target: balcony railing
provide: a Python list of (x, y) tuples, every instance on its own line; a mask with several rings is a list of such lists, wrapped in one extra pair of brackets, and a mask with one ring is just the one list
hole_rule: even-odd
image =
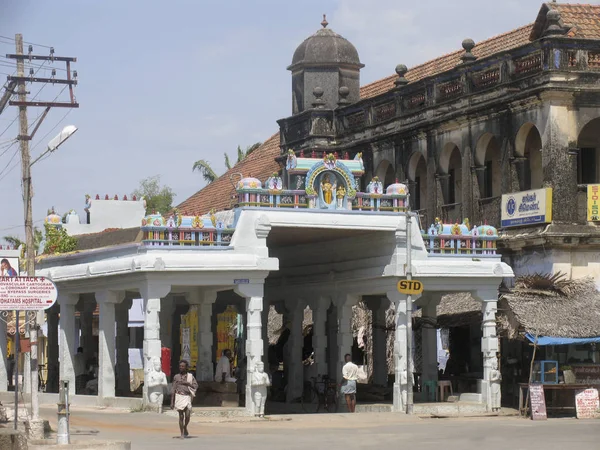
[[(535, 41), (517, 48), (478, 59), (468, 64), (461, 64), (434, 77), (427, 78), (375, 97), (362, 100), (336, 112), (337, 129), (349, 134), (391, 120), (403, 118), (412, 124), (426, 117), (430, 121), (430, 116), (417, 117), (423, 109), (450, 103), (456, 103), (466, 97), (513, 85), (518, 89), (522, 89), (521, 83), (525, 79), (550, 71), (572, 71), (587, 72), (592, 77), (597, 76), (600, 69), (600, 52), (597, 46), (597, 41), (573, 38), (557, 37), (539, 41)], [(509, 90), (498, 91), (499, 96), (515, 95)], [(394, 97), (393, 101), (388, 100), (385, 96)], [(414, 119), (405, 118), (414, 115)], [(485, 101), (490, 101), (486, 96)]]

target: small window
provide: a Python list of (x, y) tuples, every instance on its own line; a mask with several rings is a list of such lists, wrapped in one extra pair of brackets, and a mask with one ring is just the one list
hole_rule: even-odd
[(455, 169), (450, 169), (448, 173), (448, 204), (452, 204), (456, 203), (456, 191), (455, 180), (456, 182), (455, 173)]

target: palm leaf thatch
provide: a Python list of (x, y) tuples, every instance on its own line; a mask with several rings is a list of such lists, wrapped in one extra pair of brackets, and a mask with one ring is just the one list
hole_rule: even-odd
[(561, 272), (553, 275), (537, 274), (520, 277), (515, 280), (515, 287), (508, 293), (502, 296), (499, 303), (498, 321), (501, 332), (511, 338), (521, 338), (526, 332), (534, 335), (573, 338), (595, 337), (600, 336), (600, 294), (593, 279), (589, 277), (580, 279), (567, 279)]

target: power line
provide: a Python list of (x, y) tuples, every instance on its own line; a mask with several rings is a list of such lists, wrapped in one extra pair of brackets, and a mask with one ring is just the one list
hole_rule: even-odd
[[(17, 148), (13, 154), (11, 158), (4, 168), (0, 171), (0, 175), (1, 175), (6, 172), (6, 171), (8, 167), (13, 161), (15, 157), (19, 151), (19, 148)], [(0, 180), (1, 180), (5, 177), (1, 177)], [(9, 172), (7, 174), (11, 172), (9, 170)], [(11, 170), (12, 172), (12, 169)]]
[[(49, 49), (53, 47), (51, 47), (46, 45), (25, 41), (22, 41), (25, 43), (31, 45), (47, 48)], [(14, 45), (16, 39), (8, 37), (4, 36), (0, 36), (1, 39), (9, 40), (12, 45)]]

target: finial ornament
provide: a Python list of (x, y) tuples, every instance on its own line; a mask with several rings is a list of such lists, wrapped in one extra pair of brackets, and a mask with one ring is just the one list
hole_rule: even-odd
[(325, 28), (329, 25), (328, 24), (326, 17), (326, 14), (323, 14), (323, 22), (322, 20), (321, 25), (322, 25), (324, 29)]

